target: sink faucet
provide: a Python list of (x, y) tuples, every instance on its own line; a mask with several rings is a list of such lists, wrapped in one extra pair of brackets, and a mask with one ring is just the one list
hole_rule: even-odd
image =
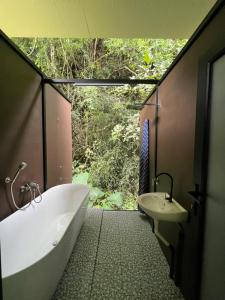
[(170, 202), (172, 202), (173, 194), (173, 179), (172, 177), (169, 173), (163, 172), (161, 173), (160, 173), (157, 175), (156, 176), (154, 180), (157, 185), (159, 182), (159, 177), (162, 175), (167, 175), (170, 179), (171, 181), (170, 192), (169, 196), (165, 196), (165, 199), (169, 201)]

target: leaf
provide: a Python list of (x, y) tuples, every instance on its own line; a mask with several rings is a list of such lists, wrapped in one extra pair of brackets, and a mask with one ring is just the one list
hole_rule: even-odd
[(98, 199), (103, 197), (105, 194), (105, 193), (98, 188), (96, 187), (91, 187), (90, 190), (90, 197), (89, 195), (90, 199), (90, 202), (94, 202)]
[(107, 202), (108, 200), (111, 204), (112, 206), (112, 204), (118, 207), (122, 207), (123, 203), (123, 197), (121, 192), (116, 192), (112, 194), (108, 197), (107, 198)]
[(150, 64), (152, 59), (151, 58), (148, 52), (147, 51), (144, 55), (144, 60), (146, 64)]
[(112, 207), (108, 202), (104, 202), (102, 205), (102, 208), (105, 209), (112, 209)]
[(73, 178), (72, 182), (76, 184), (88, 184), (89, 174), (88, 172), (82, 172), (84, 173), (75, 174), (77, 175), (73, 176)]

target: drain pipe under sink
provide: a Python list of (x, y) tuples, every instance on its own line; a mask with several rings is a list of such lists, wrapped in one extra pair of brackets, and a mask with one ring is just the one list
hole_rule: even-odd
[(154, 224), (153, 227), (153, 231), (156, 236), (166, 247), (170, 248), (171, 252), (171, 261), (170, 270), (169, 274), (170, 278), (174, 280), (176, 285), (177, 285), (177, 282), (176, 277), (174, 273), (175, 273), (175, 250), (173, 246), (159, 233), (159, 229), (158, 227), (159, 223), (157, 219), (153, 219)]
[(157, 219), (154, 219), (154, 232), (155, 234), (161, 241), (165, 246), (170, 247), (170, 243), (159, 233), (158, 226), (159, 223)]

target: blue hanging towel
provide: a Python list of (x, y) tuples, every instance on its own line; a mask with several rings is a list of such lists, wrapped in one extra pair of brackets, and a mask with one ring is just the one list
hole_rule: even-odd
[(148, 119), (145, 119), (143, 126), (142, 135), (141, 147), (140, 152), (140, 163), (139, 182), (139, 192), (138, 194), (140, 195), (144, 193), (148, 193), (150, 188), (150, 177), (149, 158), (150, 154), (149, 143), (150, 123)]

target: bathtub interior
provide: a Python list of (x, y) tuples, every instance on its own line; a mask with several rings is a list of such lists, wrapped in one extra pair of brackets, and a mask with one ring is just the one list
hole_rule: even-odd
[(82, 208), (86, 208), (89, 190), (86, 186), (80, 185), (65, 184), (63, 185), (54, 187), (43, 193), (42, 202), (36, 204), (33, 200), (31, 205), (25, 211), (17, 211), (4, 220), (0, 224), (1, 251), (2, 263), (2, 277), (4, 278), (20, 271), (39, 260), (52, 250), (56, 243), (60, 241), (77, 211)]

